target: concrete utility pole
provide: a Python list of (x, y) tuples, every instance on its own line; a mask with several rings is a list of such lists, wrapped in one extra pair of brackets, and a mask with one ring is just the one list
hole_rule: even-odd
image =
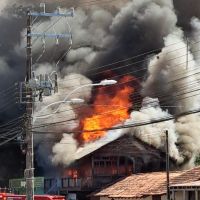
[[(59, 9), (57, 12), (51, 13), (46, 13), (45, 8), (45, 4), (42, 4), (44, 8), (44, 12), (34, 12), (28, 11), (27, 14), (27, 47), (26, 54), (27, 58), (26, 67), (26, 110), (27, 115), (26, 120), (25, 126), (26, 124), (26, 143), (27, 147), (26, 156), (26, 168), (24, 174), (26, 181), (26, 200), (33, 200), (34, 198), (34, 150), (33, 143), (32, 122), (32, 117), (34, 106), (34, 102), (33, 89), (35, 89), (31, 87), (31, 82), (34, 77), (32, 77), (32, 37), (36, 37), (38, 38), (40, 37), (44, 39), (47, 38), (53, 38), (58, 40), (60, 38), (71, 38), (71, 34), (69, 33), (63, 34), (45, 33), (47, 32), (37, 33), (32, 33), (32, 28), (33, 22), (32, 17), (69, 17), (73, 17), (74, 13), (74, 9), (73, 8), (69, 11), (62, 13), (61, 13)], [(57, 75), (56, 78), (57, 80)]]
[[(26, 109), (27, 114), (26, 125), (26, 141), (27, 145), (26, 160), (26, 167), (25, 171), (26, 185), (26, 194), (27, 200), (32, 200), (34, 195), (34, 175), (33, 146), (33, 135), (31, 130), (32, 124), (32, 114), (33, 110), (32, 95), (32, 89), (28, 87), (26, 87), (27, 100)], [(28, 11), (27, 14), (27, 48), (26, 52), (27, 56), (26, 69), (26, 84), (28, 84), (30, 79), (32, 78), (32, 52), (31, 35), (30, 37), (31, 32), (32, 16), (30, 15), (30, 11)]]
[(167, 186), (167, 200), (170, 200), (170, 195), (169, 180), (169, 144), (168, 135), (168, 131), (167, 129), (165, 133), (166, 135), (166, 172), (167, 182), (166, 180), (167, 184), (166, 183)]

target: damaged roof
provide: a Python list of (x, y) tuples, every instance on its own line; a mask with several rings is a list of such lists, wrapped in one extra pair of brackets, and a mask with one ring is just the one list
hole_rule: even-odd
[[(127, 156), (130, 155), (131, 157), (131, 154), (134, 150), (135, 154), (134, 154), (135, 156), (138, 152), (139, 153), (144, 155), (151, 154), (160, 158), (160, 153), (162, 152), (151, 145), (150, 145), (142, 141), (134, 136), (130, 134), (120, 135), (116, 134), (115, 137), (115, 139), (109, 140), (102, 139), (93, 143), (88, 144), (84, 147), (83, 148), (79, 148), (77, 152), (76, 153), (76, 160), (82, 159), (84, 157), (88, 156), (97, 151), (101, 150), (105, 154), (109, 152), (113, 152), (111, 153), (114, 154), (120, 155), (119, 154), (124, 152)], [(122, 147), (123, 147), (123, 149), (119, 148)]]

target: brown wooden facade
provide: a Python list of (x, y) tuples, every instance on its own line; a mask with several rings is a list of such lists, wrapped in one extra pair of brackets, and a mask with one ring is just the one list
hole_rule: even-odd
[(62, 186), (61, 190), (70, 192), (73, 191), (93, 191), (115, 181), (120, 178), (129, 175), (133, 173), (156, 171), (165, 170), (165, 156), (158, 150), (142, 142), (134, 137), (130, 135), (126, 135), (122, 137), (79, 159), (64, 171), (64, 177), (66, 177), (62, 179)]

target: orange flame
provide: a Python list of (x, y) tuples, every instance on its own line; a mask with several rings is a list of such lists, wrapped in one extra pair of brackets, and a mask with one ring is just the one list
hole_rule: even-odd
[(85, 130), (89, 131), (94, 130), (105, 129), (113, 127), (113, 126), (123, 122), (127, 119), (129, 118), (129, 109), (132, 105), (132, 102), (130, 100), (130, 95), (134, 92), (134, 88), (130, 86), (130, 82), (135, 79), (131, 76), (126, 76), (124, 77), (118, 81), (118, 85), (117, 86), (107, 87), (103, 87), (99, 88), (96, 96), (94, 101), (93, 114), (92, 116), (86, 118), (81, 121), (83, 128), (83, 132), (81, 136), (84, 142), (88, 142), (96, 140), (100, 138), (106, 134), (106, 131), (100, 131), (88, 132), (84, 131)]

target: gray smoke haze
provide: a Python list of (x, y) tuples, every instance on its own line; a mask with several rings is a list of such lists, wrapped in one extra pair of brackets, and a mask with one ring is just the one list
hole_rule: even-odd
[[(67, 67), (62, 67), (61, 72), (62, 75), (78, 71), (87, 75), (87, 71), (92, 68), (89, 66), (102, 65), (110, 62), (115, 58), (124, 58), (124, 56), (136, 55), (145, 51), (149, 51), (153, 49), (163, 47), (160, 53), (152, 57), (147, 65), (148, 67), (147, 78), (143, 83), (143, 88), (142, 93), (145, 98), (147, 96), (160, 99), (161, 106), (168, 106), (169, 113), (159, 108), (143, 108), (137, 112), (133, 111), (131, 114), (131, 121), (138, 122), (144, 120), (150, 120), (161, 117), (165, 117), (185, 111), (198, 108), (199, 102), (198, 91), (191, 92), (192, 98), (188, 93), (193, 88), (199, 88), (198, 77), (190, 71), (198, 70), (192, 51), (188, 53), (188, 62), (186, 65), (186, 46), (183, 34), (180, 28), (176, 27), (177, 19), (174, 11), (172, 2), (146, 0), (142, 1), (135, 1), (127, 3), (115, 16), (102, 8), (96, 7), (93, 11), (86, 12), (82, 10), (77, 10), (75, 23), (72, 18), (68, 21), (71, 25), (73, 34), (74, 46), (81, 44), (88, 44), (84, 47), (72, 48), (66, 57)], [(193, 157), (199, 153), (198, 144), (190, 144), (185, 138), (189, 137), (198, 141), (198, 134), (191, 134), (185, 130), (179, 128), (182, 122), (169, 121), (171, 122), (161, 123), (155, 126), (149, 126), (128, 130), (143, 141), (163, 150), (165, 149), (164, 142), (163, 129), (168, 128), (170, 133), (170, 155), (179, 164), (187, 160), (193, 159)], [(64, 134), (61, 142), (56, 144), (53, 148), (53, 155), (52, 159), (53, 163), (61, 163), (67, 165), (71, 163), (76, 157), (77, 152), (87, 152), (88, 146), (93, 146), (93, 144), (86, 144), (80, 151), (74, 138)], [(62, 31), (62, 21), (57, 28)], [(69, 144), (65, 144), (68, 138), (72, 142)], [(188, 117), (188, 123), (186, 127), (191, 126), (189, 121), (190, 117)], [(133, 66), (134, 69), (141, 67), (142, 66)], [(157, 135), (150, 135), (155, 131)], [(107, 16), (106, 24), (104, 16)], [(181, 81), (173, 81), (179, 78)], [(171, 45), (176, 43), (179, 45)], [(130, 67), (127, 71), (131, 71)], [(116, 73), (120, 73), (119, 69)]]
[(186, 30), (186, 35), (191, 29), (190, 22), (191, 18), (195, 17), (200, 18), (200, 5), (198, 0), (189, 0), (191, 1), (185, 0), (173, 0), (174, 5), (178, 18), (178, 25), (182, 27), (183, 27), (184, 30)]
[[(168, 105), (175, 106), (170, 110), (175, 114), (186, 111), (199, 108), (199, 102), (200, 100), (198, 94), (199, 82), (198, 75), (200, 69), (194, 59), (192, 54), (188, 51), (188, 63), (186, 55), (187, 48), (182, 38), (182, 33), (179, 37), (177, 33), (171, 34), (165, 38), (165, 43), (166, 47), (163, 48), (161, 53), (153, 57), (150, 61), (148, 71), (148, 77), (143, 84), (143, 90), (142, 92), (144, 96), (149, 96), (154, 98), (160, 96), (159, 99), (163, 106)], [(198, 54), (200, 52), (195, 52)], [(178, 45), (171, 45), (176, 44)]]
[[(35, 73), (58, 71), (59, 77), (59, 94), (45, 99), (44, 103), (36, 108), (36, 112), (43, 106), (55, 101), (62, 100), (65, 95), (80, 85), (105, 78), (105, 74), (92, 75), (91, 70), (95, 70), (95, 66), (99, 66), (130, 57), (149, 51), (160, 48), (154, 55), (149, 54), (138, 58), (138, 60), (149, 58), (149, 62), (145, 61), (122, 69), (113, 70), (115, 74), (130, 73), (141, 78), (143, 88), (142, 93), (143, 97), (159, 98), (160, 107), (139, 110), (138, 112), (133, 111), (130, 120), (151, 119), (155, 116), (167, 116), (198, 107), (199, 103), (198, 91), (191, 91), (199, 88), (199, 80), (198, 75), (193, 75), (194, 72), (198, 72), (199, 55), (198, 50), (198, 44), (194, 45), (199, 39), (199, 21), (200, 13), (198, 0), (187, 1), (179, 0), (172, 1), (160, 0), (135, 0), (126, 2), (120, 1), (109, 4), (99, 3), (93, 6), (81, 5), (81, 1), (77, 1), (77, 5), (74, 5), (74, 1), (58, 1), (48, 0), (44, 1), (36, 0), (0, 0), (0, 24), (1, 28), (0, 35), (1, 40), (0, 45), (0, 86), (1, 90), (17, 81), (23, 81), (25, 72), (25, 42), (24, 37), (26, 22), (26, 12), (28, 7), (39, 10), (39, 2), (48, 2), (47, 10), (52, 11), (59, 6), (64, 8), (75, 7), (75, 17), (71, 19), (58, 21), (54, 28), (58, 32), (65, 32), (71, 29), (73, 37), (73, 43), (71, 47), (69, 41), (60, 41), (56, 48), (55, 41), (46, 41), (46, 51), (38, 64), (34, 66)], [(153, 145), (157, 148), (163, 149), (163, 136), (160, 131), (166, 126), (170, 127), (170, 140), (171, 150), (170, 155), (179, 163), (185, 160), (189, 160), (199, 153), (198, 144), (198, 124), (194, 122), (200, 120), (197, 114), (195, 118), (191, 117), (182, 118), (172, 122), (161, 124), (156, 127), (150, 126), (129, 130), (139, 138)], [(36, 136), (37, 154), (36, 156), (40, 166), (51, 166), (51, 158), (55, 163), (70, 163), (62, 156), (68, 148), (63, 144), (56, 143), (65, 140), (70, 136), (59, 134), (58, 135)], [(71, 130), (79, 123), (75, 121), (51, 128), (43, 128), (38, 131), (58, 131), (63, 132)], [(58, 121), (59, 117), (67, 120), (75, 115), (75, 106), (62, 105), (61, 109), (72, 109), (66, 115), (62, 113), (58, 116), (50, 118), (52, 123)], [(42, 52), (42, 42), (38, 40), (34, 43), (33, 54), (34, 62)], [(41, 23), (36, 20), (36, 31), (45, 31), (49, 23), (55, 22), (54, 18)], [(186, 70), (186, 46), (184, 36), (189, 34), (190, 43), (188, 59), (188, 70)], [(20, 113), (14, 108), (2, 113), (2, 118), (12, 117)], [(91, 87), (82, 92), (79, 97), (84, 98), (87, 102), (91, 96)], [(56, 63), (68, 48), (70, 50), (56, 68)], [(104, 69), (108, 70), (129, 63), (125, 62), (117, 65), (112, 65)], [(150, 131), (159, 132), (158, 137), (149, 138)], [(167, 83), (184, 76), (188, 77), (172, 84)], [(35, 124), (38, 125), (49, 122), (49, 119), (43, 119)], [(8, 96), (1, 98), (0, 103), (6, 103)], [(53, 111), (49, 108), (43, 115)], [(72, 151), (81, 151), (72, 146)], [(44, 143), (43, 139), (50, 139), (48, 143)], [(170, 45), (175, 42), (179, 42), (177, 46)], [(141, 69), (145, 69), (139, 72), (134, 72)], [(195, 130), (192, 134), (189, 130)], [(75, 146), (75, 141), (71, 140)], [(74, 159), (68, 157), (70, 161)]]
[[(188, 54), (188, 60), (186, 60), (187, 49), (183, 33), (180, 28), (176, 27), (177, 19), (173, 8), (173, 4), (169, 1), (134, 1), (129, 3), (114, 17), (109, 29), (108, 39), (104, 46), (104, 52), (97, 52), (93, 63), (106, 64), (103, 62), (108, 62), (110, 58), (117, 56), (122, 58), (124, 54), (129, 55), (130, 53), (134, 56), (134, 52), (140, 53), (153, 47), (158, 48), (164, 46), (160, 53), (154, 56), (149, 60), (148, 67), (147, 78), (143, 83), (143, 88), (142, 93), (144, 97), (149, 96), (154, 98), (158, 97), (162, 107), (167, 107), (169, 112), (162, 110), (159, 106), (154, 108), (149, 102), (151, 107), (143, 107), (139, 112), (133, 111), (131, 114), (131, 122), (149, 121), (161, 117), (167, 117), (185, 111), (199, 108), (199, 101), (198, 90), (190, 90), (193, 89), (198, 89), (199, 85), (197, 74), (199, 70), (195, 58), (200, 54), (196, 50), (194, 56), (192, 48), (196, 47), (191, 45)], [(168, 129), (170, 133), (170, 156), (180, 164), (186, 161), (194, 161), (194, 157), (199, 154), (198, 141), (198, 134), (189, 132), (192, 124), (198, 131), (198, 126), (191, 122), (190, 115), (183, 126), (181, 117), (177, 122), (173, 121), (146, 126), (128, 130), (143, 141), (148, 143), (164, 151), (165, 138), (163, 134), (164, 129)], [(72, 158), (67, 161), (61, 157), (66, 154), (68, 148), (74, 151), (75, 156), (78, 151), (87, 152), (88, 146), (93, 144), (86, 144), (80, 151), (75, 143), (71, 146), (66, 145), (65, 152), (62, 143), (65, 138), (61, 140), (61, 145), (56, 144), (53, 149), (54, 154), (53, 163), (62, 163), (66, 165), (72, 162)], [(198, 27), (196, 19), (195, 27)], [(198, 114), (195, 120), (199, 120)], [(81, 50), (79, 56), (84, 52)], [(90, 52), (91, 48), (86, 50)], [(68, 58), (71, 57), (69, 52)], [(130, 123), (128, 119), (126, 123)], [(178, 81), (174, 80), (181, 79)]]

